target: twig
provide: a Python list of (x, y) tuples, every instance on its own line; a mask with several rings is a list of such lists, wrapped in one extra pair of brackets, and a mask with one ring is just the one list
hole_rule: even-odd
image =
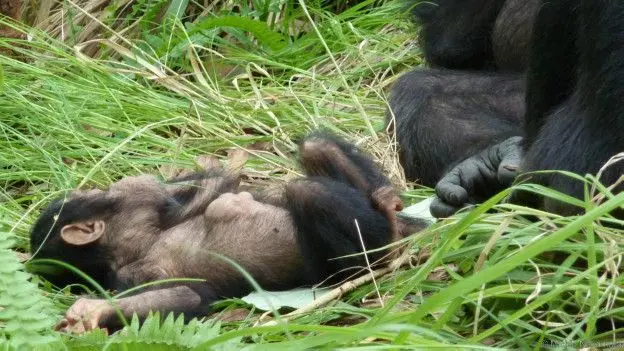
[[(358, 235), (363, 252), (365, 260), (366, 260), (366, 266), (369, 273), (373, 273), (368, 256), (357, 219), (354, 219), (354, 223), (358, 233)], [(383, 300), (379, 291), (379, 288), (375, 279), (374, 274), (371, 274), (372, 280), (374, 287), (379, 299), (379, 303), (383, 306)]]
[[(284, 315), (279, 320), (273, 320), (263, 324), (260, 326), (271, 326), (276, 325), (281, 321), (286, 322), (298, 316), (312, 311), (322, 306), (323, 306), (349, 292), (354, 290), (358, 287), (363, 285), (392, 272), (410, 262), (411, 255), (405, 253), (393, 261), (386, 267), (375, 270), (367, 274), (353, 280), (346, 282), (322, 296), (318, 299), (303, 307)], [(424, 258), (426, 260), (426, 254), (424, 255), (419, 255), (419, 260)]]

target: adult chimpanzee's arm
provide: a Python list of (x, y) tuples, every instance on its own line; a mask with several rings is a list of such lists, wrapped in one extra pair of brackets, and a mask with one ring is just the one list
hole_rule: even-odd
[(132, 318), (133, 313), (137, 314), (139, 318), (144, 319), (150, 311), (159, 311), (163, 316), (170, 312), (179, 313), (184, 313), (186, 317), (193, 317), (205, 305), (199, 293), (187, 286), (178, 286), (144, 292), (136, 295), (117, 300), (112, 304), (103, 299), (92, 299), (82, 298), (76, 301), (67, 311), (64, 318), (57, 326), (58, 330), (74, 333), (80, 333), (97, 328), (119, 328), (122, 324), (117, 313), (117, 308), (126, 319)]
[(387, 122), (390, 130), (395, 132), (398, 145), (399, 159), (405, 171), (406, 178), (432, 187), (455, 165), (487, 148), (511, 137), (522, 135), (524, 108), (525, 80), (518, 74), (480, 73), (432, 69), (417, 69), (405, 74), (393, 85)]
[[(575, 86), (578, 57), (577, 41), (579, 24), (577, 20), (578, 0), (561, 0), (557, 1), (542, 1), (534, 26), (529, 55), (527, 78), (525, 127), (525, 149), (533, 143), (544, 122), (545, 117), (558, 105), (570, 96)], [(595, 6), (600, 6), (597, 2)]]
[(478, 202), (507, 187), (513, 182), (521, 160), (521, 137), (512, 137), (469, 158), (458, 164), (437, 183), (436, 190), (437, 198), (431, 203), (430, 210), (432, 215), (439, 218), (448, 216), (470, 203)]
[[(575, 11), (572, 19), (568, 16), (562, 17), (561, 12), (540, 10), (538, 24), (544, 27), (536, 27), (536, 33), (540, 32), (553, 42), (544, 43), (544, 38), (536, 36), (535, 41), (543, 46), (562, 54), (552, 58), (553, 62), (543, 63), (542, 70), (537, 72), (536, 77), (528, 82), (529, 87), (540, 84), (540, 79), (546, 80), (550, 87), (566, 86), (566, 81), (561, 82), (559, 65), (569, 60), (577, 61), (574, 73), (574, 91), (562, 103), (539, 114), (527, 114), (527, 119), (531, 118), (536, 125), (532, 128), (527, 120), (527, 133), (537, 134), (535, 138), (525, 143), (525, 154), (521, 169), (534, 181), (577, 198), (583, 198), (585, 194), (584, 183), (570, 177), (555, 173), (537, 175), (530, 172), (542, 170), (563, 170), (581, 174), (597, 174), (610, 158), (624, 150), (624, 106), (621, 99), (624, 93), (624, 4), (620, 1), (562, 0), (566, 4), (573, 2), (570, 8)], [(576, 214), (583, 210), (552, 198), (543, 198), (518, 192), (513, 200), (530, 205), (543, 206), (546, 210), (563, 214)], [(601, 173), (600, 181), (607, 186), (615, 184), (624, 172), (624, 163), (620, 162), (605, 168)], [(566, 52), (560, 41), (570, 40), (571, 34), (547, 24), (572, 21), (580, 28), (572, 34), (575, 40), (575, 50)], [(558, 90), (547, 87), (541, 90), (542, 98), (548, 101), (550, 95)], [(543, 9), (550, 6), (563, 7), (560, 2), (548, 2)], [(614, 192), (623, 191), (621, 184)], [(530, 96), (527, 101), (531, 103)]]

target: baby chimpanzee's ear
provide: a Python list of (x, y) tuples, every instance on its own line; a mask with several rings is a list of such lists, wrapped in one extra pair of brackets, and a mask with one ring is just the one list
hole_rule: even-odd
[(94, 243), (102, 237), (105, 231), (105, 222), (101, 220), (97, 220), (95, 221), (86, 221), (69, 224), (64, 226), (61, 230), (61, 237), (64, 242), (71, 245), (80, 246), (88, 245)]

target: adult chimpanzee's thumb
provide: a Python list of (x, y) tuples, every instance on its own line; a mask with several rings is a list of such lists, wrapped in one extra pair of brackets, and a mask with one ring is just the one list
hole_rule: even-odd
[(500, 158), (500, 162), (497, 173), (497, 179), (502, 186), (507, 187), (512, 184), (516, 176), (521, 163), (523, 154), (521, 145), (522, 137), (515, 136), (508, 139), (498, 145), (499, 148), (498, 153)]

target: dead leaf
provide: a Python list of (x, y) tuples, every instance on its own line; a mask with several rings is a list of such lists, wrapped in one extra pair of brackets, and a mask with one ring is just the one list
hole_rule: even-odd
[(447, 269), (450, 269), (456, 272), (458, 269), (456, 265), (451, 264), (446, 267), (438, 267), (433, 270), (426, 279), (433, 281), (448, 281), (450, 278), (449, 273), (448, 275)]
[(234, 172), (239, 172), (244, 166), (248, 160), (249, 156), (248, 152), (242, 149), (230, 149), (227, 153), (228, 164), (228, 169)]
[(250, 316), (250, 312), (248, 309), (242, 308), (236, 308), (231, 310), (222, 313), (215, 318), (218, 320), (224, 322), (238, 322), (243, 321), (249, 318)]
[(203, 170), (207, 170), (221, 167), (221, 164), (218, 158), (212, 155), (204, 154), (206, 155), (201, 155), (197, 157), (195, 161), (198, 166)]

